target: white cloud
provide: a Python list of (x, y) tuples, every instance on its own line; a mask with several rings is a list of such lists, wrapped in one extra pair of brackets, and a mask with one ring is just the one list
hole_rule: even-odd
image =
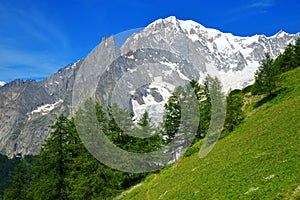
[(275, 4), (274, 3), (272, 0), (257, 0), (253, 2), (248, 5), (245, 6), (245, 9), (262, 8), (266, 8), (271, 7)]

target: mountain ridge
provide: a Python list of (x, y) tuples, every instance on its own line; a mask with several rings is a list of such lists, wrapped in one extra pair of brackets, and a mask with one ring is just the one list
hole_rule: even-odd
[[(215, 29), (210, 28), (206, 28), (200, 24), (191, 20), (179, 20), (172, 16), (165, 19), (159, 19), (148, 25), (145, 29), (129, 38), (126, 41), (121, 48), (123, 54), (127, 49), (134, 50), (141, 48), (152, 47), (166, 49), (184, 56), (188, 59), (195, 65), (200, 65), (205, 72), (206, 67), (204, 63), (185, 52), (189, 50), (181, 50), (187, 46), (187, 48), (195, 49), (194, 55), (195, 54), (207, 63), (208, 62), (212, 61), (217, 69), (224, 76), (220, 78), (226, 83), (227, 88), (225, 90), (245, 87), (246, 86), (254, 82), (253, 75), (263, 57), (265, 52), (269, 52), (273, 58), (277, 57), (283, 50), (286, 45), (295, 41), (295, 38), (299, 36), (299, 34), (287, 34), (282, 31), (280, 31), (272, 36), (268, 37), (264, 35), (257, 35), (245, 37), (235, 36), (230, 33), (223, 33)], [(178, 38), (182, 38), (187, 45), (182, 44), (178, 47), (171, 44)], [(233, 82), (231, 84), (232, 77), (244, 77), (238, 81), (242, 84), (237, 85)], [(159, 44), (152, 42), (156, 40), (156, 36), (161, 43), (162, 39), (171, 45), (167, 44), (170, 48), (163, 44)], [(138, 38), (152, 37), (150, 35), (154, 35), (147, 44), (147, 40), (139, 43)], [(275, 46), (272, 46), (273, 43), (279, 43)], [(156, 35), (156, 33), (160, 33), (160, 37)], [(166, 33), (167, 37), (163, 37)], [(243, 71), (247, 66), (247, 70)]]
[[(125, 77), (129, 80), (124, 79), (126, 90), (137, 90), (138, 88), (130, 88), (126, 81), (132, 84), (142, 84), (147, 78), (148, 82), (144, 93), (137, 93), (123, 94), (131, 97), (128, 103), (119, 99), (119, 103), (132, 109), (136, 115), (140, 115), (147, 108), (154, 116), (162, 113), (163, 104), (171, 94), (172, 88), (193, 79), (201, 82), (207, 74), (212, 73), (218, 76), (222, 82), (225, 90), (245, 87), (253, 82), (254, 73), (265, 53), (270, 51), (274, 58), (279, 55), (287, 44), (295, 41), (299, 34), (287, 34), (281, 31), (271, 37), (259, 35), (248, 37), (240, 37), (227, 33), (223, 33), (214, 29), (208, 29), (196, 22), (179, 20), (174, 17), (160, 19), (150, 24), (144, 29), (128, 38), (119, 49), (114, 42), (114, 36), (103, 38), (100, 44), (85, 58), (81, 59), (62, 68), (52, 75), (38, 82), (17, 80), (7, 83), (0, 88), (0, 100), (1, 104), (0, 111), (0, 153), (12, 156), (17, 153), (28, 154), (38, 154), (42, 144), (48, 136), (50, 126), (60, 114), (71, 115), (71, 105), (74, 95), (74, 88), (83, 94), (88, 96), (92, 92), (96, 92), (99, 98), (104, 102), (111, 101), (115, 96), (109, 96), (115, 86), (115, 81)], [(89, 86), (94, 82), (95, 87), (92, 91)], [(165, 86), (169, 82), (177, 84)], [(83, 81), (81, 85), (75, 85)], [(134, 81), (132, 77), (137, 77)]]

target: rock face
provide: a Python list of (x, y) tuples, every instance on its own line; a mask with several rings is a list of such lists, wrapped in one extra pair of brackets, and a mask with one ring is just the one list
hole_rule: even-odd
[[(57, 116), (61, 114), (70, 115), (71, 102), (82, 103), (86, 98), (94, 95), (103, 104), (109, 104), (116, 102), (122, 107), (130, 108), (138, 118), (146, 109), (155, 122), (160, 122), (162, 117), (164, 104), (177, 86), (186, 84), (191, 80), (202, 81), (206, 74), (212, 74), (218, 76), (222, 83), (225, 91), (229, 89), (241, 88), (253, 83), (254, 74), (266, 51), (274, 58), (284, 51), (287, 44), (294, 43), (298, 35), (286, 33), (282, 31), (270, 37), (259, 35), (248, 37), (241, 37), (207, 28), (193, 21), (185, 21), (179, 20), (174, 17), (169, 18), (157, 20), (138, 33), (132, 34), (120, 48), (115, 45), (114, 37), (106, 38), (85, 58), (62, 68), (58, 72), (39, 82), (15, 80), (0, 87), (0, 153), (12, 156), (17, 153), (28, 154), (38, 154), (44, 141), (48, 136), (50, 130), (49, 126), (53, 124)], [(73, 94), (75, 89), (77, 95)]]
[(48, 137), (49, 127), (55, 120), (57, 115), (64, 114), (69, 114), (69, 107), (72, 87), (76, 71), (83, 61), (78, 62), (67, 66), (56, 73), (40, 82), (16, 80), (6, 84), (0, 88), (0, 120), (0, 153), (12, 156), (17, 153), (28, 154), (35, 154), (39, 153), (43, 141)]

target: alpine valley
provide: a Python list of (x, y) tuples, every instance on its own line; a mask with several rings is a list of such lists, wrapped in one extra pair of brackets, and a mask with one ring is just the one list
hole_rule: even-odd
[[(52, 75), (39, 82), (32, 80), (17, 80), (7, 83), (0, 82), (0, 153), (11, 157), (17, 153), (37, 155), (42, 145), (49, 135), (50, 127), (60, 114), (71, 115), (72, 100), (74, 96), (74, 89), (80, 94), (88, 96), (90, 92), (95, 92), (98, 99), (102, 102), (116, 102), (124, 107), (128, 107), (138, 118), (145, 109), (154, 121), (158, 123), (161, 119), (164, 106), (176, 86), (183, 85), (187, 82), (193, 80), (201, 82), (208, 73), (221, 79), (225, 93), (231, 89), (238, 89), (246, 87), (254, 82), (254, 74), (267, 51), (274, 58), (281, 54), (289, 43), (294, 44), (300, 34), (288, 34), (281, 30), (273, 36), (257, 35), (246, 37), (235, 36), (230, 33), (223, 33), (215, 29), (207, 28), (196, 22), (189, 20), (184, 21), (171, 17), (164, 19), (158, 19), (139, 32), (131, 35), (120, 48), (116, 46), (114, 36), (103, 38), (100, 44), (86, 57), (68, 65)], [(113, 95), (120, 91), (128, 91), (118, 95)], [(89, 80), (81, 85), (79, 80)], [(90, 89), (90, 83), (96, 84), (94, 88)]]

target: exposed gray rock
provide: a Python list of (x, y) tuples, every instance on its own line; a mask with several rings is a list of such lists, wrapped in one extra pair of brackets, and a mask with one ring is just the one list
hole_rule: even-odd
[(141, 108), (146, 108), (150, 115), (156, 121), (160, 122), (163, 112), (163, 106), (176, 86), (188, 84), (189, 80), (201, 81), (206, 74), (213, 72), (221, 79), (225, 90), (245, 87), (253, 82), (254, 73), (267, 51), (274, 58), (280, 54), (289, 43), (293, 43), (299, 35), (286, 33), (281, 31), (273, 36), (256, 35), (251, 37), (239, 37), (213, 29), (206, 28), (196, 22), (179, 20), (174, 17), (160, 19), (152, 23), (143, 30), (129, 37), (120, 49), (115, 45), (114, 37), (104, 38), (98, 46), (85, 58), (68, 65), (49, 77), (39, 82), (16, 80), (0, 87), (0, 153), (12, 156), (17, 153), (28, 154), (38, 154), (42, 145), (49, 134), (49, 128), (60, 114), (70, 115), (75, 106), (81, 105), (86, 98), (93, 96), (104, 105), (109, 105), (113, 102), (130, 109), (137, 115), (143, 114)]

